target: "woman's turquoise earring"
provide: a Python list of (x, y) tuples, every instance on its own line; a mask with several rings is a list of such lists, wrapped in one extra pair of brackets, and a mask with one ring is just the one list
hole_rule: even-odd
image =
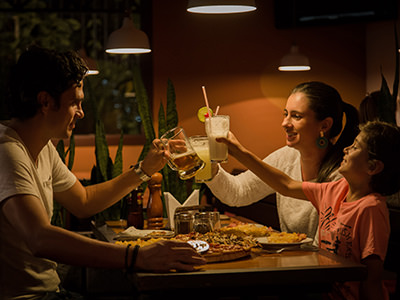
[(321, 129), (320, 136), (321, 137), (317, 138), (316, 143), (319, 148), (322, 149), (326, 148), (328, 146), (328, 142), (327, 138), (324, 137), (324, 133)]

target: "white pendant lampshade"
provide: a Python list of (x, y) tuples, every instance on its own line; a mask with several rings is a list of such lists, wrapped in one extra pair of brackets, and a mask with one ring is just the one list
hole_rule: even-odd
[(194, 13), (211, 14), (222, 14), (237, 13), (248, 12), (256, 10), (255, 0), (188, 0), (188, 6), (187, 11)]
[(134, 54), (147, 53), (151, 52), (149, 44), (149, 40), (147, 36), (143, 31), (136, 29), (132, 21), (129, 17), (125, 17), (123, 21), (123, 26), (119, 29), (111, 33), (108, 40), (105, 51), (108, 53), (117, 54)]
[(299, 53), (297, 45), (292, 45), (291, 49), (289, 54), (286, 55), (282, 58), (281, 63), (278, 69), (281, 71), (307, 71), (311, 69), (309, 61), (309, 59), (305, 56)]
[(96, 61), (88, 56), (84, 48), (82, 48), (77, 51), (77, 52), (80, 57), (85, 61), (89, 70), (88, 69), (87, 75), (95, 75), (99, 74), (99, 70), (98, 70)]

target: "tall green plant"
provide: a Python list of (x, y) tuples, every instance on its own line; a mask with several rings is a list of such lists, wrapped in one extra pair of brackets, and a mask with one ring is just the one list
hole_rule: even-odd
[[(123, 160), (122, 156), (123, 140), (123, 133), (121, 133), (115, 158), (113, 162), (110, 156), (104, 128), (104, 125), (101, 120), (97, 119), (96, 123), (95, 144), (95, 149), (96, 165), (92, 169), (91, 173), (90, 184), (95, 184), (107, 181), (121, 174), (122, 172), (122, 166)], [(123, 207), (125, 199), (124, 198), (102, 212), (96, 215), (96, 221), (113, 220), (119, 220), (121, 216), (121, 207)]]
[[(152, 112), (149, 103), (147, 94), (141, 77), (139, 68), (136, 64), (133, 71), (134, 81), (134, 86), (140, 114), (145, 135), (146, 141), (140, 156), (139, 160), (143, 159), (149, 150), (152, 142), (156, 137), (153, 123)], [(158, 113), (158, 137), (162, 136), (162, 134), (178, 125), (178, 115), (176, 107), (176, 99), (175, 90), (172, 81), (168, 79), (167, 86), (167, 107), (165, 112), (162, 103), (160, 106)], [(181, 204), (187, 199), (187, 187), (186, 182), (180, 179), (177, 172), (173, 171), (166, 165), (161, 172), (163, 175), (162, 190), (170, 192)]]
[[(123, 159), (122, 155), (123, 141), (123, 132), (121, 131), (119, 142), (115, 158), (113, 162), (110, 156), (104, 125), (100, 118), (100, 116), (97, 102), (93, 94), (89, 94), (88, 100), (90, 103), (93, 110), (93, 114), (95, 117), (95, 152), (96, 164), (92, 167), (90, 180), (87, 184), (91, 185), (103, 182), (111, 179), (121, 174), (123, 167)], [(113, 205), (95, 216), (96, 221), (115, 220), (119, 220), (121, 216), (121, 208), (124, 207), (124, 203), (125, 199), (124, 198)]]

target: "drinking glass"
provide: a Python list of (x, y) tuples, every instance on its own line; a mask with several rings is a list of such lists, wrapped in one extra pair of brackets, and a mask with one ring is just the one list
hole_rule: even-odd
[(213, 230), (216, 230), (221, 228), (220, 213), (217, 211), (211, 211), (210, 213), (209, 211), (211, 221), (212, 221)]
[(209, 117), (205, 119), (205, 128), (209, 141), (210, 156), (211, 162), (215, 162), (220, 163), (227, 162), (228, 158), (228, 149), (226, 144), (222, 143), (216, 141), (216, 138), (223, 137), (227, 137), (229, 132), (230, 120), (229, 116), (225, 115), (219, 115), (215, 116)]
[(191, 178), (195, 175), (197, 171), (202, 169), (205, 164), (199, 157), (192, 147), (182, 127), (176, 127), (166, 132), (160, 139), (165, 148), (170, 152), (170, 158), (168, 164), (171, 169), (178, 171), (179, 177), (184, 180)]
[(204, 168), (198, 171), (195, 176), (195, 181), (196, 183), (200, 183), (208, 181), (212, 179), (212, 173), (210, 157), (208, 136), (195, 135), (197, 136), (191, 136), (189, 139), (192, 146), (200, 158), (205, 164)]

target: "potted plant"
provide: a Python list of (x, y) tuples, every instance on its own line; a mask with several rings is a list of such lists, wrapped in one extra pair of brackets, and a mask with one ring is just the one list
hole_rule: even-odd
[[(140, 73), (138, 66), (136, 65), (133, 70), (134, 86), (139, 110), (146, 139), (146, 142), (140, 155), (139, 160), (143, 159), (147, 153), (153, 140), (156, 138), (153, 122), (152, 114), (149, 103), (148, 98)], [(194, 182), (181, 180), (176, 172), (172, 170), (166, 165), (161, 172), (163, 176), (162, 187), (163, 192), (169, 191), (181, 204), (187, 199), (189, 193), (195, 189), (200, 189), (201, 185)], [(168, 130), (178, 126), (178, 115), (176, 107), (176, 99), (175, 90), (172, 81), (168, 79), (167, 84), (167, 105), (165, 111), (162, 102), (158, 112), (158, 138), (162, 136)], [(163, 198), (164, 205), (165, 207), (165, 202)], [(166, 211), (164, 208), (164, 214)]]

